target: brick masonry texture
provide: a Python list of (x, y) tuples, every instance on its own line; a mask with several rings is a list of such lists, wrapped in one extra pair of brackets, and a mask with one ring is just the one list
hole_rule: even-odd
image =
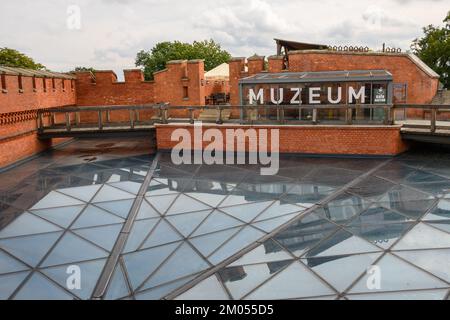
[(37, 78), (22, 76), (22, 90), (19, 86), (19, 77), (12, 75), (5, 75), (3, 87), (7, 87), (0, 94), (0, 168), (8, 165), (42, 151), (54, 145), (67, 140), (68, 139), (53, 139), (45, 141), (40, 141), (37, 137), (37, 110), (63, 106), (70, 106), (76, 104), (76, 86), (74, 80), (66, 79)]
[[(261, 126), (239, 125), (203, 125), (203, 130), (212, 128), (220, 130), (225, 138), (226, 129), (242, 129), (244, 130), (253, 128), (257, 130), (266, 129), (270, 132), (270, 129), (279, 129), (279, 139), (280, 153), (316, 154), (323, 155), (349, 155), (372, 156), (392, 156), (400, 154), (408, 149), (408, 145), (402, 140), (400, 132), (400, 126), (289, 126)], [(170, 150), (179, 143), (176, 141), (170, 141), (173, 131), (180, 128), (188, 130), (193, 138), (193, 125), (185, 124), (156, 125), (157, 137), (157, 146), (159, 150)], [(256, 151), (249, 146), (251, 146), (247, 139), (245, 151)], [(210, 144), (210, 142), (203, 142), (203, 148)], [(270, 146), (270, 134), (268, 140)]]
[[(385, 69), (393, 73), (394, 83), (408, 84), (408, 104), (429, 104), (436, 94), (439, 80), (428, 75), (404, 54), (350, 53), (323, 51), (298, 51), (289, 53), (289, 70), (284, 70), (284, 61), (282, 56), (272, 56), (267, 59), (267, 71), (264, 57), (234, 58), (229, 63), (230, 73), (229, 82), (223, 84), (206, 83), (203, 60), (182, 60), (169, 62), (166, 69), (154, 74), (154, 81), (145, 81), (141, 69), (124, 70), (125, 81), (119, 83), (113, 71), (84, 72), (76, 73), (76, 80), (22, 76), (22, 90), (19, 84), (19, 76), (2, 75), (2, 90), (0, 94), (0, 168), (41, 151), (60, 141), (38, 141), (36, 131), (36, 110), (75, 105), (83, 106), (134, 105), (165, 103), (182, 106), (196, 106), (205, 104), (205, 97), (212, 93), (221, 92), (230, 93), (230, 104), (239, 106), (239, 79), (262, 72), (285, 72)], [(288, 126), (280, 128), (280, 136), (282, 143), (282, 152), (290, 152), (321, 154), (338, 154), (393, 155), (403, 151), (407, 146), (401, 141), (398, 127), (372, 127), (293, 127)], [(167, 135), (161, 134), (165, 129), (158, 128), (159, 146), (164, 149), (171, 146), (167, 139)], [(129, 121), (129, 112), (115, 114), (111, 121)], [(187, 113), (182, 111), (170, 111), (170, 117), (187, 117)], [(141, 119), (148, 119), (155, 115), (151, 112), (141, 113)], [(96, 122), (97, 114), (83, 116), (82, 121), (90, 119)], [(413, 113), (420, 118), (428, 115), (419, 110)]]

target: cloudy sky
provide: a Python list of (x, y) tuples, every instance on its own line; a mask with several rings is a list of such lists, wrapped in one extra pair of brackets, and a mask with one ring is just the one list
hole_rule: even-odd
[(219, 42), (234, 56), (248, 56), (253, 54), (270, 55), (275, 53), (274, 37), (324, 44), (361, 45), (379, 49), (384, 41), (389, 46), (408, 49), (412, 40), (421, 34), (421, 27), (430, 24), (440, 24), (450, 8), (450, 0), (353, 0), (349, 1), (329, 0), (316, 1), (312, 0), (153, 0), (0, 0), (0, 46), (14, 48), (32, 56), (37, 61), (56, 71), (67, 71), (76, 66), (86, 66), (101, 69), (112, 69), (120, 73), (120, 69), (133, 67), (136, 53), (142, 49), (148, 50), (159, 41), (171, 40), (190, 41), (212, 38)]

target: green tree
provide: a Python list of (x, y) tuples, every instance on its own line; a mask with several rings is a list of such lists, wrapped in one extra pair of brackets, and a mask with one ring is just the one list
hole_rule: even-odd
[(443, 84), (445, 88), (450, 89), (450, 11), (444, 21), (444, 26), (442, 27), (431, 25), (423, 28), (424, 36), (421, 38), (415, 39), (411, 47), (415, 54), (419, 56), (422, 60), (441, 76), (440, 80)]
[(90, 67), (75, 67), (75, 69), (70, 72), (85, 72), (89, 71), (93, 73), (95, 73), (96, 70), (94, 68)]
[(153, 73), (165, 69), (167, 61), (178, 60), (205, 59), (205, 70), (208, 71), (225, 62), (229, 62), (231, 56), (227, 51), (222, 49), (220, 45), (213, 40), (206, 40), (204, 41), (195, 41), (191, 44), (177, 41), (171, 42), (162, 42), (157, 44), (149, 51), (142, 50), (137, 54), (135, 63), (137, 67), (143, 67), (145, 78), (149, 80), (153, 79)]
[(41, 70), (46, 68), (42, 64), (36, 63), (33, 59), (18, 51), (10, 48), (2, 47), (4, 48), (0, 48), (0, 65), (10, 67), (17, 67), (30, 69), (37, 70)]

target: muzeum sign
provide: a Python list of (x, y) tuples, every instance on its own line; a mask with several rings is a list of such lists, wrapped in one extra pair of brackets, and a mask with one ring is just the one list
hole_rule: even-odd
[(346, 104), (389, 104), (392, 100), (392, 75), (388, 72), (384, 70), (369, 70), (365, 71), (346, 71), (324, 72), (282, 73), (263, 73), (239, 80), (240, 87), (241, 105), (295, 105)]

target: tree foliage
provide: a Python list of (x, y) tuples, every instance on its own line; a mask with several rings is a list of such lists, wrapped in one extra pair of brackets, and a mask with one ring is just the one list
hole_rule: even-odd
[(421, 38), (415, 39), (411, 47), (415, 54), (419, 56), (422, 60), (441, 76), (440, 80), (444, 85), (445, 88), (450, 89), (450, 11), (444, 21), (444, 26), (442, 27), (430, 25), (423, 28), (424, 36)]
[(41, 70), (46, 68), (42, 64), (36, 63), (33, 59), (22, 53), (16, 50), (4, 47), (0, 48), (0, 65), (10, 67), (17, 67), (30, 69), (37, 70)]
[(225, 62), (229, 62), (231, 56), (227, 51), (222, 49), (220, 45), (211, 39), (212, 40), (199, 41), (195, 41), (191, 44), (177, 41), (171, 42), (162, 42), (157, 44), (149, 51), (142, 50), (137, 54), (135, 63), (137, 67), (143, 67), (146, 80), (153, 79), (153, 72), (159, 71), (165, 69), (167, 61), (178, 60), (205, 59), (205, 70), (208, 71)]
[(89, 71), (93, 73), (95, 73), (96, 70), (94, 68), (90, 67), (83, 67), (77, 66), (79, 67), (75, 67), (75, 69), (70, 72), (85, 72)]

